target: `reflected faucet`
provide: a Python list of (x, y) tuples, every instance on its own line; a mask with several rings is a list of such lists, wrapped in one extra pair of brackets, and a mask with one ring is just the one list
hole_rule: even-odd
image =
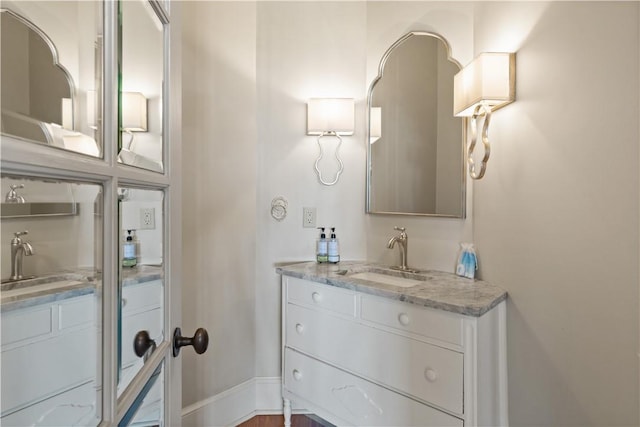
[(25, 198), (19, 195), (18, 196), (16, 189), (20, 189), (24, 188), (24, 184), (11, 184), (10, 187), (10, 191), (6, 194), (5, 198), (5, 202), (8, 203), (25, 203)]
[(401, 270), (408, 270), (407, 263), (408, 237), (405, 231), (404, 227), (395, 226), (394, 230), (400, 231), (400, 234), (391, 238), (386, 246), (391, 250), (397, 242), (400, 252), (400, 266), (394, 266), (390, 268)]
[(15, 237), (11, 241), (11, 273), (10, 280), (21, 280), (23, 277), (22, 271), (23, 261), (23, 256), (30, 256), (35, 253), (31, 244), (27, 242), (23, 242), (20, 236), (28, 234), (27, 230), (14, 233)]

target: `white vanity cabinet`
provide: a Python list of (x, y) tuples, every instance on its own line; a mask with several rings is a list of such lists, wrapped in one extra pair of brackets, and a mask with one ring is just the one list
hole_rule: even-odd
[(479, 317), (460, 314), (403, 302), (384, 297), (283, 275), (283, 393), (286, 415), (290, 400), (336, 425), (355, 426), (490, 426), (507, 425), (505, 301), (501, 302)]
[(95, 381), (97, 370), (96, 362), (97, 340), (95, 295), (92, 293), (85, 295), (14, 310), (3, 312), (1, 316), (2, 330), (1, 362), (2, 368), (2, 396), (1, 400), (2, 416), (0, 423), (4, 426), (48, 425), (74, 425), (78, 423), (90, 423), (96, 411), (95, 405), (98, 389)]

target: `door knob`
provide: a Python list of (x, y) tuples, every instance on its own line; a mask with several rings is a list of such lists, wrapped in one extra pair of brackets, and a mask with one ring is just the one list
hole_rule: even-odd
[(206, 329), (202, 328), (198, 328), (195, 333), (193, 337), (185, 337), (181, 336), (181, 328), (176, 328), (174, 332), (173, 341), (173, 356), (176, 357), (179, 355), (181, 347), (190, 345), (194, 347), (195, 352), (198, 354), (202, 354), (207, 350), (209, 338)]
[(140, 330), (135, 336), (133, 345), (135, 354), (139, 357), (143, 357), (147, 352), (149, 348), (153, 348), (152, 353), (155, 349), (156, 345), (155, 341), (151, 339), (149, 333), (145, 330)]

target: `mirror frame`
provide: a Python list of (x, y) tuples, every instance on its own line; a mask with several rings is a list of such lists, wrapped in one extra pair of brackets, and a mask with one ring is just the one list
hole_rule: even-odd
[(377, 83), (382, 79), (386, 63), (392, 52), (410, 38), (416, 36), (426, 36), (433, 37), (441, 41), (447, 49), (447, 59), (458, 66), (461, 71), (462, 67), (461, 64), (451, 56), (451, 47), (445, 38), (436, 33), (424, 31), (411, 31), (402, 36), (387, 49), (380, 61), (377, 75), (370, 85), (367, 96), (367, 121), (366, 138), (367, 150), (366, 183), (365, 213), (379, 215), (392, 215), (415, 216), (466, 219), (466, 187), (467, 185), (465, 164), (465, 152), (467, 136), (467, 118), (462, 118), (462, 137), (460, 142), (462, 146), (462, 154), (460, 159), (462, 179), (461, 184), (461, 211), (460, 215), (448, 215), (432, 213), (424, 213), (381, 211), (373, 211), (371, 208), (371, 180), (372, 166), (370, 136), (371, 128), (371, 114), (373, 91)]

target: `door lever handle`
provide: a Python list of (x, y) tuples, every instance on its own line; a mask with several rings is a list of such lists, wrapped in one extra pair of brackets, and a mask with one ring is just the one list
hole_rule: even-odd
[(181, 347), (190, 345), (194, 347), (195, 352), (198, 354), (202, 354), (207, 350), (208, 346), (209, 339), (207, 330), (203, 328), (198, 328), (195, 333), (193, 337), (185, 337), (181, 336), (181, 328), (176, 328), (174, 332), (173, 339), (173, 356), (176, 357), (179, 355)]

